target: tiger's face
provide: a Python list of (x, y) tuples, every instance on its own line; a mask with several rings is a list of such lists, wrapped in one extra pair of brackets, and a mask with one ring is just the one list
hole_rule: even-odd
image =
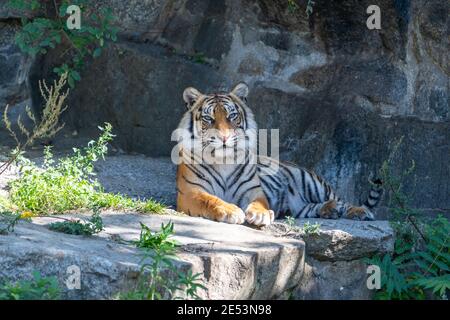
[[(247, 150), (255, 144), (253, 133), (256, 129), (256, 125), (253, 114), (247, 106), (245, 102), (248, 94), (248, 87), (245, 83), (240, 83), (229, 93), (202, 94), (196, 89), (191, 87), (184, 89), (183, 98), (186, 103), (187, 111), (180, 123), (179, 129), (184, 129), (188, 131), (183, 138), (190, 139), (191, 145), (196, 145), (201, 151), (203, 156), (207, 155), (217, 158), (223, 158), (234, 157), (237, 153)], [(186, 137), (189, 133), (190, 137)]]

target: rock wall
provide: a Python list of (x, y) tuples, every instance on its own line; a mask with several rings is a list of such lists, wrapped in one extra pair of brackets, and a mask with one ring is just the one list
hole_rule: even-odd
[[(400, 136), (405, 137), (395, 169), (405, 169), (413, 158), (416, 162), (416, 179), (418, 183), (413, 203), (417, 207), (448, 212), (450, 207), (450, 111), (448, 103), (448, 2), (436, 0), (381, 0), (377, 2), (381, 9), (381, 30), (367, 30), (366, 25), (368, 0), (317, 1), (310, 16), (305, 15), (305, 1), (298, 1), (300, 8), (292, 13), (284, 1), (257, 0), (147, 0), (135, 1), (101, 0), (97, 4), (110, 6), (116, 14), (121, 31), (119, 40), (83, 71), (81, 82), (70, 96), (70, 109), (64, 118), (68, 126), (90, 135), (98, 124), (107, 121), (112, 123), (118, 135), (117, 142), (122, 149), (154, 156), (168, 156), (173, 145), (169, 139), (184, 110), (181, 94), (186, 86), (194, 86), (205, 92), (228, 88), (237, 81), (245, 80), (251, 87), (249, 101), (261, 128), (280, 129), (281, 157), (317, 171), (334, 185), (343, 197), (356, 202), (365, 196), (368, 176), (376, 170), (389, 153), (389, 149)], [(0, 107), (6, 102), (21, 106), (32, 96), (35, 107), (39, 106), (37, 79), (52, 77), (52, 68), (59, 63), (57, 51), (33, 62), (29, 76), (31, 91), (27, 89), (26, 77), (30, 62), (20, 54), (5, 35), (17, 30), (13, 14), (0, 8), (0, 67)], [(407, 190), (414, 190), (414, 178), (404, 184)]]

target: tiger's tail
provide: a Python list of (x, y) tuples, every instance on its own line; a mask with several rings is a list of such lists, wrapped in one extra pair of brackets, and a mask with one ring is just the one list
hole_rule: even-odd
[(369, 181), (371, 185), (372, 186), (370, 190), (367, 199), (361, 204), (370, 210), (371, 210), (377, 206), (381, 200), (382, 199), (383, 189), (383, 183), (381, 179), (378, 178), (371, 181), (369, 179)]

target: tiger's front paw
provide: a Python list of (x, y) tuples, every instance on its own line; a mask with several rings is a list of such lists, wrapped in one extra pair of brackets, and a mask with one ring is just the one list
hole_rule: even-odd
[(250, 208), (247, 208), (246, 212), (246, 216), (245, 218), (248, 223), (251, 224), (258, 226), (267, 226), (274, 222), (274, 211), (270, 210), (258, 210)]
[(243, 224), (245, 220), (245, 215), (242, 209), (241, 209), (237, 206), (233, 204), (224, 204), (215, 208), (215, 220), (222, 222), (233, 224)]

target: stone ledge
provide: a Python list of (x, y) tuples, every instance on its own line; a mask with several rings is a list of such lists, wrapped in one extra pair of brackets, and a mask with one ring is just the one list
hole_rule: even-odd
[[(337, 299), (341, 300), (370, 299), (373, 292), (367, 289), (367, 265), (362, 259), (377, 254), (392, 252), (394, 244), (394, 233), (388, 221), (357, 221), (342, 219), (337, 220), (315, 219), (302, 219), (296, 221), (297, 230), (281, 222), (277, 222), (267, 228), (268, 232), (276, 236), (288, 237), (305, 240), (306, 251), (304, 272), (298, 286), (291, 294), (291, 298), (304, 300), (317, 299)], [(305, 234), (301, 229), (306, 222), (320, 224), (320, 230), (315, 234)]]
[[(138, 279), (140, 254), (139, 250), (121, 241), (138, 240), (141, 221), (153, 230), (159, 230), (162, 223), (175, 222), (175, 238), (181, 245), (175, 265), (180, 270), (190, 270), (194, 273), (200, 273), (207, 290), (199, 292), (202, 299), (284, 299), (288, 297), (298, 299), (369, 299), (371, 293), (365, 288), (366, 268), (362, 258), (378, 253), (390, 252), (393, 246), (393, 232), (386, 221), (364, 222), (341, 220), (306, 219), (297, 222), (300, 227), (307, 221), (321, 223), (318, 235), (305, 235), (278, 221), (268, 228), (257, 230), (244, 225), (231, 225), (192, 217), (172, 215), (147, 215), (128, 213), (103, 212), (105, 230), (93, 237), (72, 236), (50, 231), (45, 225), (60, 220), (55, 217), (34, 218), (32, 223), (21, 222), (14, 233), (0, 236), (0, 278), (13, 280), (30, 278), (33, 270), (39, 270), (43, 276), (56, 276), (63, 289), (68, 265), (80, 266), (82, 277), (82, 290), (65, 290), (64, 299), (110, 299), (116, 292), (129, 290)], [(83, 214), (63, 216), (67, 217), (89, 218)]]
[(392, 252), (394, 244), (394, 233), (388, 221), (358, 221), (343, 219), (336, 220), (320, 219), (300, 219), (296, 221), (296, 225), (301, 229), (306, 222), (320, 224), (320, 229), (317, 234), (306, 234), (300, 231), (296, 231), (284, 223), (276, 222), (267, 229), (273, 235), (305, 240), (307, 248), (307, 254), (315, 259), (325, 261), (349, 261), (371, 256), (376, 253)]
[[(205, 299), (270, 299), (283, 297), (299, 283), (302, 274), (304, 263), (304, 242), (296, 239), (274, 237), (266, 233), (243, 226), (218, 223), (199, 218), (159, 215), (149, 215), (114, 213), (102, 213), (106, 229), (97, 236), (85, 237), (66, 235), (48, 230), (44, 225), (59, 220), (55, 218), (35, 218), (32, 223), (20, 223), (14, 234), (0, 235), (0, 278), (16, 280), (31, 277), (32, 270), (38, 270), (45, 276), (56, 275), (62, 287), (67, 276), (66, 268), (73, 264), (80, 266), (82, 277), (82, 290), (65, 291), (65, 297), (72, 299), (108, 299), (116, 292), (129, 289), (136, 281), (139, 268), (139, 251), (132, 246), (116, 243), (118, 238), (125, 240), (137, 240), (140, 232), (139, 222), (144, 223), (154, 230), (159, 230), (162, 223), (168, 223), (171, 219), (175, 225), (175, 237), (181, 244), (177, 268), (190, 269), (195, 273), (200, 272), (207, 288), (206, 292), (200, 292), (200, 296)], [(80, 213), (77, 217), (84, 217)]]

